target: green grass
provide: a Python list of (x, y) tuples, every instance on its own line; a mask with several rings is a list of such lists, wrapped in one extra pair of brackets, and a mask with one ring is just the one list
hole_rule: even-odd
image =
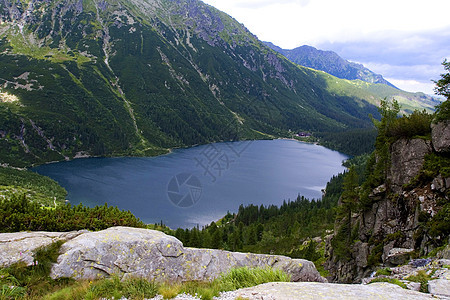
[(56, 182), (48, 177), (40, 175), (31, 171), (0, 167), (0, 199), (9, 199), (14, 195), (25, 195), (29, 201), (35, 202), (46, 206), (53, 207), (56, 205), (64, 203), (65, 198), (68, 192)]
[(159, 293), (166, 298), (172, 298), (181, 293), (196, 295), (207, 300), (219, 295), (220, 292), (225, 291), (230, 291), (253, 286), (269, 282), (289, 282), (291, 277), (282, 271), (271, 268), (253, 268), (243, 267), (241, 268), (233, 269), (226, 273), (222, 274), (216, 279), (210, 282), (202, 282), (192, 281), (175, 284), (163, 284), (159, 289)]
[(214, 280), (202, 282), (197, 281), (161, 283), (140, 278), (129, 277), (125, 278), (115, 275), (110, 278), (93, 281), (82, 280), (76, 281), (67, 279), (53, 280), (47, 276), (50, 272), (50, 263), (55, 260), (55, 254), (60, 246), (59, 242), (37, 252), (36, 256), (43, 263), (42, 267), (26, 267), (19, 265), (0, 270), (0, 282), (2, 287), (0, 299), (44, 299), (48, 300), (59, 299), (98, 299), (102, 298), (117, 299), (125, 297), (129, 299), (140, 299), (151, 298), (158, 294), (162, 295), (166, 300), (172, 298), (181, 293), (196, 295), (202, 299), (211, 299), (223, 291), (229, 291), (269, 282), (282, 281), (290, 281), (290, 277), (282, 271), (269, 268), (241, 268), (233, 269), (227, 273), (222, 274)]
[(391, 275), (392, 271), (390, 268), (381, 268), (383, 269), (378, 269), (376, 272), (375, 276), (378, 276), (383, 275), (387, 276)]
[(76, 52), (73, 52), (69, 49), (51, 48), (47, 46), (40, 46), (33, 43), (34, 38), (31, 33), (27, 39), (27, 33), (19, 34), (16, 29), (12, 29), (11, 33), (9, 35), (9, 41), (14, 53), (19, 54), (25, 55), (36, 59), (43, 60), (49, 60), (55, 63), (61, 63), (67, 61), (75, 61), (79, 64), (87, 63), (92, 60), (87, 57)]
[(415, 282), (419, 282), (421, 285), (420, 292), (427, 293), (428, 293), (428, 281), (431, 280), (431, 276), (427, 274), (425, 270), (419, 270), (417, 273), (417, 275), (412, 275), (406, 278), (406, 280), (412, 281)]

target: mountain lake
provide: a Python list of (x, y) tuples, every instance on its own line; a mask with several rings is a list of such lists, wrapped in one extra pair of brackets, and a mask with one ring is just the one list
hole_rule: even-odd
[(68, 192), (67, 198), (73, 206), (82, 203), (88, 206), (102, 205), (106, 202), (110, 206), (114, 206), (130, 211), (146, 223), (163, 223), (172, 228), (187, 228), (206, 225), (223, 217), (228, 211), (236, 212), (241, 204), (270, 205), (281, 205), (284, 200), (295, 200), (299, 194), (310, 199), (319, 199), (326, 184), (332, 176), (344, 171), (342, 161), (349, 158), (343, 154), (317, 145), (290, 140), (279, 139), (235, 142), (217, 143), (175, 150), (170, 154), (154, 157), (85, 158), (43, 165), (33, 168), (35, 172), (48, 176), (60, 183)]

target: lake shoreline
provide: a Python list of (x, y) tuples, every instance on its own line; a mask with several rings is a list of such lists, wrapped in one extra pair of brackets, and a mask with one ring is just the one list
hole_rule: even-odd
[[(102, 157), (91, 160), (84, 158), (65, 162), (42, 165), (31, 170), (54, 179), (69, 192), (68, 198), (74, 206), (81, 202), (90, 207), (107, 204), (131, 211), (144, 222), (150, 224), (161, 222), (172, 228), (189, 228), (197, 224), (204, 225), (221, 218), (229, 211), (234, 211), (241, 205), (281, 205), (283, 201), (294, 200), (299, 194), (309, 199), (320, 199), (322, 195), (321, 191), (332, 176), (343, 172), (342, 160), (347, 159), (346, 155), (324, 147), (292, 139), (251, 140), (238, 142), (234, 145), (229, 142), (216, 143), (212, 148), (209, 144), (181, 149), (174, 149), (170, 156), (162, 155), (155, 157)], [(184, 184), (189, 178), (196, 179), (185, 186)], [(207, 162), (213, 153), (216, 160)], [(188, 200), (192, 203), (178, 203)]]

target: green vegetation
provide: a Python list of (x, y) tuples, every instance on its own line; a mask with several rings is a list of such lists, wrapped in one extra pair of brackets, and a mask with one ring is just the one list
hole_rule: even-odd
[(269, 268), (251, 268), (243, 267), (241, 268), (233, 269), (226, 273), (222, 274), (216, 279), (210, 282), (185, 282), (177, 284), (164, 284), (159, 289), (159, 293), (166, 298), (170, 298), (174, 297), (178, 294), (183, 293), (194, 295), (197, 294), (202, 299), (211, 299), (215, 296), (218, 296), (221, 291), (230, 291), (253, 286), (269, 282), (290, 282), (290, 277), (282, 271), (268, 267)]
[(373, 128), (369, 128), (365, 129), (352, 129), (341, 132), (320, 132), (313, 134), (319, 138), (319, 143), (324, 146), (341, 152), (351, 156), (358, 156), (369, 153), (372, 153), (374, 149), (374, 145), (377, 134), (377, 131)]
[(383, 282), (385, 282), (397, 285), (405, 289), (407, 289), (407, 288), (406, 284), (402, 282), (398, 279), (394, 278), (390, 278), (381, 277), (373, 279), (370, 283)]
[(441, 79), (435, 82), (436, 86), (435, 90), (438, 95), (444, 96), (447, 100), (440, 104), (437, 109), (436, 113), (435, 122), (447, 120), (450, 120), (450, 66), (450, 62), (445, 59), (442, 64), (447, 73), (441, 74)]
[(67, 194), (66, 190), (60, 186), (57, 182), (45, 176), (40, 175), (30, 171), (14, 169), (5, 167), (0, 167), (0, 199), (10, 199), (13, 195), (18, 196), (25, 195), (28, 201), (35, 202), (50, 207), (54, 207), (63, 203)]
[(21, 263), (6, 268), (0, 269), (0, 279), (1, 289), (0, 299), (19, 299), (23, 298), (28, 299), (33, 299), (42, 297), (43, 295), (66, 285), (70, 281), (65, 279), (53, 281), (49, 276), (52, 263), (56, 262), (62, 242), (58, 241), (48, 246), (37, 249), (34, 254), (34, 261), (33, 265), (28, 267)]
[(119, 299), (125, 297), (129, 299), (138, 299), (153, 298), (156, 294), (160, 294), (166, 299), (172, 298), (179, 294), (184, 293), (198, 296), (202, 299), (211, 299), (223, 291), (230, 291), (269, 282), (290, 281), (290, 277), (281, 270), (270, 268), (249, 268), (245, 267), (230, 270), (228, 273), (224, 273), (214, 280), (207, 282), (190, 281), (186, 282), (169, 282), (161, 283), (140, 278), (130, 277), (123, 279), (118, 275), (114, 275), (110, 278), (102, 279), (93, 281), (65, 279), (54, 280), (49, 277), (51, 263), (57, 261), (55, 255), (62, 244), (58, 242), (36, 252), (36, 259), (39, 263), (29, 267), (21, 265), (15, 265), (8, 268), (0, 269), (0, 278), (1, 290), (0, 299), (68, 299), (98, 299), (102, 298)]
[[(175, 2), (162, 2), (163, 7), (149, 11), (125, 1), (122, 7), (136, 23), (129, 25), (128, 16), (115, 16), (116, 4), (97, 10), (95, 1), (83, 1), (83, 12), (74, 5), (66, 8), (51, 1), (37, 3), (22, 31), (7, 22), (2, 25), (5, 29), (0, 36), (0, 61), (3, 67), (0, 71), (1, 91), (17, 98), (17, 102), (0, 102), (0, 162), (21, 167), (74, 157), (78, 154), (97, 156), (130, 155), (156, 155), (164, 153), (170, 148), (221, 141), (287, 136), (289, 130), (322, 133), (321, 142), (352, 155), (358, 155), (370, 148), (373, 132), (367, 140), (363, 130), (358, 133), (351, 130), (371, 127), (367, 114), (379, 115), (375, 105), (379, 97), (367, 92), (360, 93), (360, 87), (354, 83), (339, 82), (311, 69), (296, 66), (269, 50), (236, 21), (208, 6), (201, 3), (193, 3), (202, 13), (191, 20), (197, 30), (204, 30), (204, 37), (187, 32), (184, 14), (168, 15), (168, 13), (185, 9)], [(205, 15), (226, 27), (218, 32), (202, 24)], [(22, 13), (26, 8), (20, 4), (17, 9)], [(356, 138), (350, 142), (343, 135)], [(340, 85), (345, 92), (337, 93)], [(359, 149), (356, 154), (350, 148)], [(1, 11), (7, 16), (10, 11)]]
[(120, 210), (116, 207), (110, 207), (106, 204), (103, 206), (97, 206), (93, 208), (86, 207), (81, 204), (76, 206), (66, 205), (58, 205), (55, 207), (45, 207), (38, 203), (29, 201), (25, 195), (20, 196), (13, 195), (9, 198), (0, 200), (0, 232), (35, 231), (57, 231), (61, 232), (84, 229), (93, 230), (100, 230), (115, 226), (125, 226), (146, 228), (145, 224), (128, 211), (124, 211)]
[(314, 261), (319, 269), (323, 269), (320, 265), (325, 262), (323, 258), (324, 242), (311, 241), (311, 237), (323, 236), (327, 230), (333, 230), (338, 200), (342, 190), (343, 174), (333, 177), (327, 185), (324, 196), (322, 200), (309, 200), (300, 196), (294, 201), (288, 201), (279, 207), (273, 205), (267, 206), (257, 206), (253, 205), (245, 206), (241, 205), (237, 214), (228, 213), (224, 218), (201, 229), (196, 227), (191, 229), (178, 229), (174, 231), (167, 228), (164, 231), (175, 236), (182, 241), (185, 246), (223, 249), (235, 251), (278, 254), (285, 255), (295, 258), (304, 258)]
[(390, 268), (381, 268), (383, 269), (378, 269), (376, 272), (375, 276), (378, 276), (383, 275), (387, 276), (391, 275), (392, 271)]
[(421, 285), (420, 291), (424, 293), (428, 293), (428, 281), (431, 280), (431, 276), (427, 274), (425, 270), (419, 270), (417, 273), (417, 275), (412, 275), (406, 278), (406, 280), (412, 281), (415, 282), (419, 282)]

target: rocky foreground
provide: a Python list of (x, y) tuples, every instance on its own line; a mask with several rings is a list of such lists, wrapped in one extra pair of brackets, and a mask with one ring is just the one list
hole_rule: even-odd
[[(25, 232), (0, 234), (0, 267), (5, 267), (18, 262), (23, 262), (28, 265), (35, 263), (33, 256), (34, 250), (60, 240), (65, 241), (60, 250), (60, 254), (50, 273), (53, 278), (70, 277), (77, 279), (95, 279), (117, 274), (123, 277), (134, 276), (163, 281), (210, 280), (233, 268), (245, 266), (252, 267), (271, 267), (282, 270), (291, 275), (292, 283), (270, 283), (222, 294), (218, 299), (234, 299), (240, 297), (246, 299), (411, 299), (450, 299), (450, 272), (447, 265), (441, 267), (440, 278), (435, 282), (443, 288), (430, 290), (431, 294), (405, 289), (389, 283), (355, 284), (331, 284), (319, 275), (313, 263), (306, 260), (289, 258), (282, 256), (231, 252), (220, 250), (187, 248), (177, 239), (158, 231), (124, 227), (114, 227), (98, 232), (80, 231), (64, 233), (52, 232)], [(193, 296), (181, 295), (175, 299), (198, 299)]]
[(203, 281), (210, 280), (231, 269), (245, 266), (252, 267), (271, 267), (282, 270), (291, 276), (292, 281), (306, 281), (327, 282), (320, 275), (312, 262), (301, 259), (293, 259), (283, 256), (231, 252), (220, 250), (187, 248), (176, 238), (165, 234), (159, 231), (125, 227), (114, 227), (101, 231), (95, 232), (81, 231), (65, 233), (47, 232), (31, 232), (9, 233), (0, 234), (0, 267), (4, 267), (20, 261), (30, 265), (34, 262), (33, 253), (37, 248), (48, 245), (59, 240), (65, 241), (60, 250), (60, 255), (52, 268), (51, 278), (70, 277), (76, 279), (95, 279), (117, 274), (125, 278), (129, 276), (146, 278), (150, 280), (167, 281), (185, 281), (196, 280)]

